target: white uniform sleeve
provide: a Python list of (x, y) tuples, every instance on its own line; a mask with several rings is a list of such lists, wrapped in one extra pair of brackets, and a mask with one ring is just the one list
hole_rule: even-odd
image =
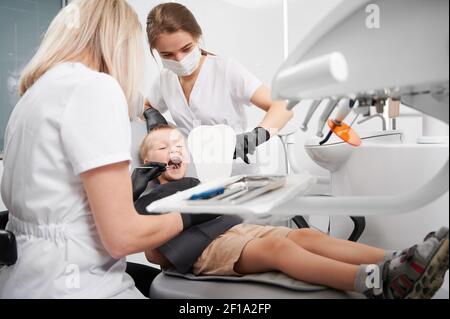
[(96, 76), (79, 85), (74, 91), (68, 101), (61, 122), (61, 138), (63, 146), (72, 165), (76, 176), (89, 170), (107, 165), (131, 160), (131, 127), (128, 114), (126, 98), (118, 82), (110, 76), (102, 74), (100, 78)]
[(153, 108), (157, 110), (161, 113), (164, 113), (169, 110), (163, 98), (163, 96), (161, 90), (161, 76), (155, 80), (149, 93), (147, 97), (148, 100), (150, 104)]
[(241, 103), (248, 105), (251, 104), (251, 100), (256, 91), (262, 86), (262, 82), (239, 63), (233, 60), (229, 60), (227, 71), (227, 79), (230, 91), (234, 99), (235, 99)]

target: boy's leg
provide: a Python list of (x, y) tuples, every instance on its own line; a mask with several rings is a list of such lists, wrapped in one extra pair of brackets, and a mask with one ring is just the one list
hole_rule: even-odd
[(371, 298), (431, 298), (442, 284), (441, 280), (434, 280), (442, 277), (448, 269), (448, 231), (442, 241), (437, 237), (427, 241), (425, 245), (411, 250), (410, 254), (396, 258), (391, 261), (382, 262), (375, 264), (358, 266), (345, 263), (314, 254), (304, 249), (288, 239), (277, 237), (269, 237), (256, 239), (248, 243), (242, 252), (241, 257), (235, 265), (235, 271), (242, 274), (256, 273), (277, 270), (299, 280), (347, 291), (356, 291), (362, 293)]
[(348, 264), (317, 255), (310, 252), (297, 245), (292, 241), (286, 238), (278, 237), (257, 238), (247, 244), (234, 268), (237, 273), (244, 274), (260, 273), (274, 270), (282, 272), (295, 279), (347, 291), (353, 291), (355, 286), (355, 278), (358, 270), (357, 266)]
[(343, 240), (331, 237), (319, 231), (311, 229), (299, 229), (291, 232), (288, 236), (289, 239), (302, 248), (312, 253), (338, 261), (354, 265), (371, 264), (376, 264), (383, 261), (389, 252), (377, 248), (362, 244), (353, 242), (347, 240)]

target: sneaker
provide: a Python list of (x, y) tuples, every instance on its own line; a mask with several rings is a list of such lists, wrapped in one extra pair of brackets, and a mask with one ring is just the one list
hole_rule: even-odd
[[(449, 231), (450, 230), (446, 227), (442, 227), (441, 229), (436, 232), (431, 232), (427, 235), (425, 237), (422, 242), (426, 242), (428, 239), (432, 238), (436, 238), (440, 241), (448, 237)], [(415, 245), (415, 246), (401, 250), (402, 251), (397, 251), (393, 257), (390, 259), (393, 259), (399, 256), (402, 256), (407, 255), (409, 250), (417, 247), (417, 245)]]
[[(384, 263), (382, 267), (383, 292), (381, 298), (390, 299), (429, 299), (433, 297), (437, 290), (439, 290), (443, 283), (445, 275), (449, 267), (449, 241), (447, 228), (441, 228), (438, 232), (429, 234), (423, 243), (414, 246), (409, 249), (402, 255)], [(368, 297), (378, 297), (372, 295)]]

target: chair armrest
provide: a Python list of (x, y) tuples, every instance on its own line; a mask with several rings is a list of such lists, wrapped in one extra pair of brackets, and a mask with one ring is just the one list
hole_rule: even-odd
[(17, 248), (16, 239), (13, 233), (12, 233), (8, 231), (0, 230), (0, 266), (9, 266), (14, 264), (17, 260)]
[(8, 219), (9, 212), (7, 211), (2, 211), (4, 212), (0, 212), (0, 230), (4, 230), (8, 221), (9, 217)]

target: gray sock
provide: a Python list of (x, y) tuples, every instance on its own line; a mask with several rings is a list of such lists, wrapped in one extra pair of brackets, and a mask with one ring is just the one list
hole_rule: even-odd
[(391, 260), (397, 257), (401, 254), (401, 251), (393, 250), (386, 250), (385, 253), (383, 261), (384, 262)]
[(368, 265), (363, 265), (359, 266), (356, 276), (354, 286), (354, 291), (357, 292), (366, 294), (368, 293), (377, 295), (382, 292), (382, 269), (383, 263), (378, 264)]

